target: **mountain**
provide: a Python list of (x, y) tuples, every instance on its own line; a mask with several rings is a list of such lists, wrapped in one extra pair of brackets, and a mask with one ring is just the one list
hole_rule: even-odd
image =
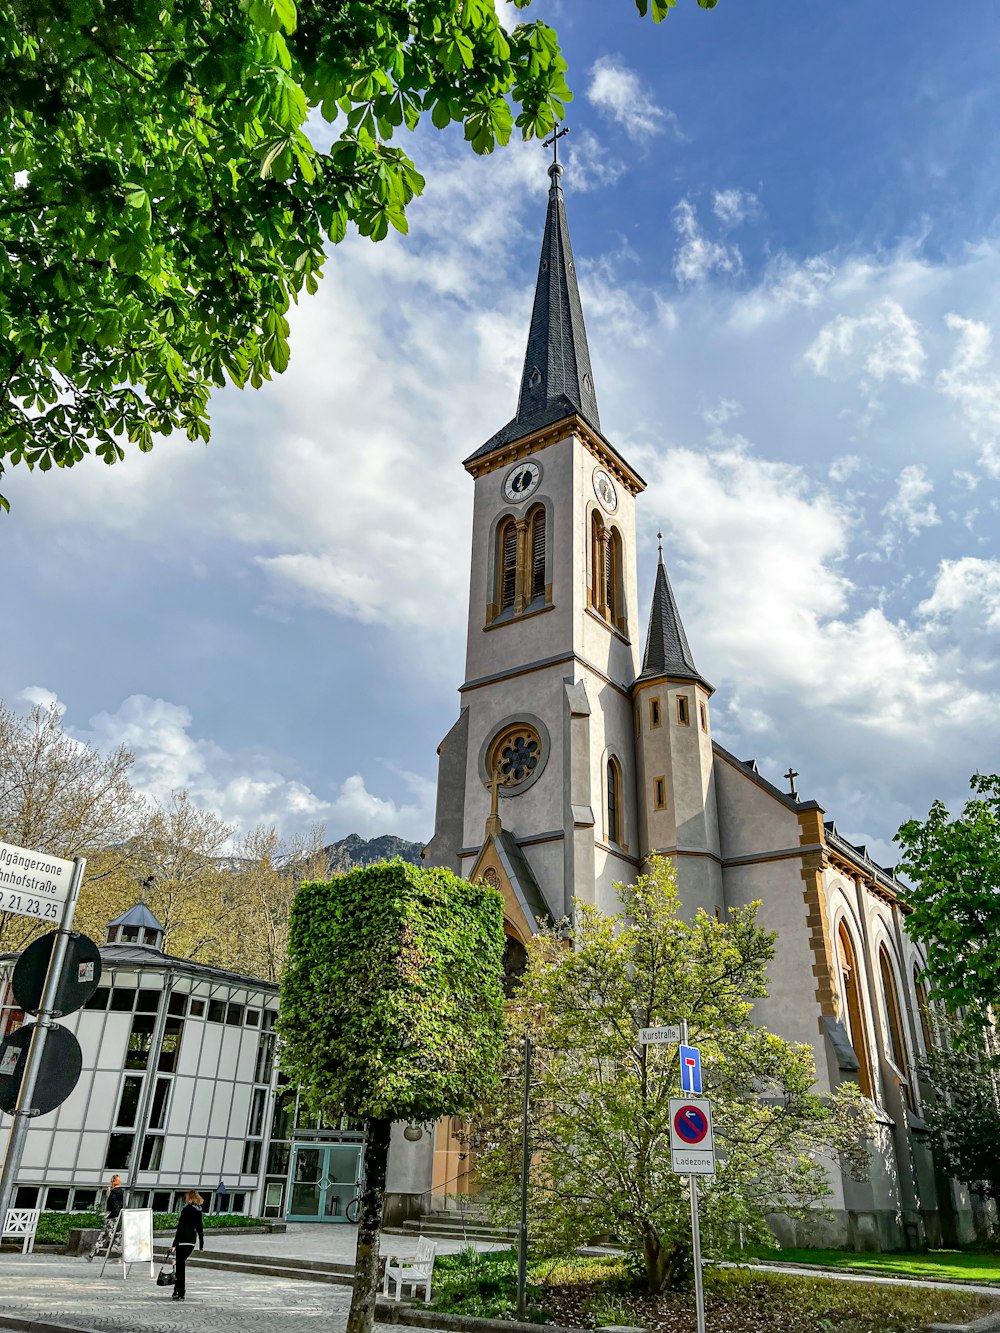
[(324, 847), (330, 873), (339, 872), (398, 857), (407, 862), (417, 865), (421, 865), (421, 853), (425, 845), (423, 842), (410, 842), (393, 835), (384, 835), (367, 840), (354, 833), (336, 842)]

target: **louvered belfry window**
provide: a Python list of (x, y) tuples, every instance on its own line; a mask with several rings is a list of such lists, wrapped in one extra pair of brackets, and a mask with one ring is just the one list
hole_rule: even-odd
[(532, 574), (531, 599), (545, 596), (546, 521), (544, 508), (537, 508), (533, 515), (531, 526)]
[(501, 542), (502, 569), (501, 576), (501, 610), (514, 606), (516, 592), (517, 554), (517, 542), (516, 527), (514, 521), (510, 521), (503, 527)]
[(613, 534), (609, 532), (605, 542), (605, 602), (613, 620), (617, 614), (617, 610), (615, 602), (615, 555)]

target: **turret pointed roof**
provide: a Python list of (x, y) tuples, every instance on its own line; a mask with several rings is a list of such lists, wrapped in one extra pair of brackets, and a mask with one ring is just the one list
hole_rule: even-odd
[(163, 926), (143, 902), (135, 905), (109, 923), (109, 927), (114, 926), (134, 926), (164, 932), (165, 928)]
[(699, 681), (710, 693), (714, 689), (697, 670), (663, 560), (661, 545), (642, 668), (638, 681), (667, 677)]
[(561, 184), (562, 166), (555, 161), (549, 169), (551, 186), (517, 411), (516, 416), (468, 459), (467, 463), (575, 413), (594, 430), (600, 432), (600, 421), (582, 307)]

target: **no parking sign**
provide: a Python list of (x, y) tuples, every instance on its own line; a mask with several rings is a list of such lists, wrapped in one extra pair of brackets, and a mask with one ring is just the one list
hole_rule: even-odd
[(714, 1143), (710, 1101), (706, 1099), (688, 1098), (672, 1098), (669, 1103), (670, 1119), (670, 1140), (672, 1169), (675, 1173), (688, 1175), (701, 1174), (711, 1175), (715, 1173)]

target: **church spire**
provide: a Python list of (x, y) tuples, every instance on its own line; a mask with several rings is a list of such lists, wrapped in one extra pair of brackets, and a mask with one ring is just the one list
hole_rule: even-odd
[(466, 462), (576, 413), (596, 432), (601, 428), (582, 308), (561, 183), (563, 166), (555, 159), (548, 170), (551, 182), (544, 233), (516, 416)]
[[(697, 670), (664, 563), (661, 543), (643, 662), (643, 668), (637, 680), (665, 677), (696, 680), (711, 692), (713, 687), (707, 683)], [(662, 544), (662, 534), (658, 534), (658, 539)]]
[(553, 420), (574, 410), (596, 429), (601, 429), (581, 301), (561, 184), (563, 168), (556, 160), (549, 168), (551, 186), (523, 372), (516, 421), (526, 425), (542, 413)]

